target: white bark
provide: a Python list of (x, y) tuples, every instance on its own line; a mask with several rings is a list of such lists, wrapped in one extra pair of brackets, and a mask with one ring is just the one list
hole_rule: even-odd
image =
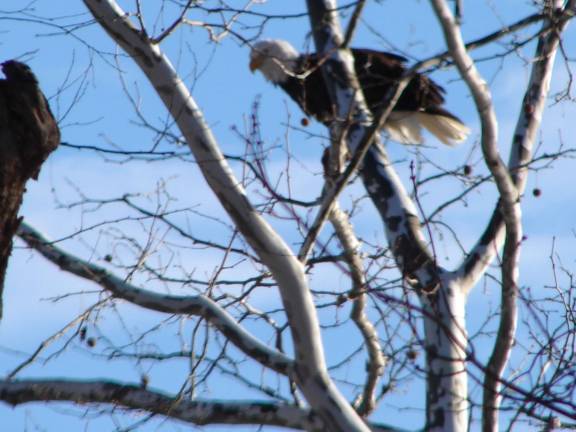
[[(528, 174), (527, 164), (530, 162), (537, 132), (540, 126), (552, 75), (552, 68), (558, 45), (547, 43), (543, 47), (542, 40), (550, 40), (560, 36), (572, 15), (569, 11), (574, 9), (573, 1), (569, 3), (563, 14), (557, 16), (558, 21), (557, 34), (550, 32), (542, 36), (533, 58), (541, 60), (534, 62), (522, 105), (524, 109), (520, 112), (512, 142), (508, 165), (508, 170), (519, 195), (523, 193), (525, 188)], [(503, 244), (505, 236), (505, 224), (499, 202), (495, 207), (492, 217), (484, 232), (465, 260), (456, 271), (456, 276), (467, 290), (471, 289), (485, 273), (488, 267), (493, 261)], [(544, 20), (542, 29), (550, 28), (551, 20)]]
[[(501, 320), (505, 320), (505, 327), (501, 325), (506, 331), (505, 338), (500, 341), (510, 348), (516, 328), (516, 312), (515, 303), (517, 287), (519, 254), (522, 235), (521, 213), (519, 200), (520, 195), (498, 151), (498, 127), (490, 90), (485, 80), (483, 79), (467, 51), (457, 22), (445, 0), (432, 0), (432, 4), (439, 20), (450, 52), (461, 75), (471, 91), (481, 122), (481, 144), (485, 162), (495, 181), (499, 194), (500, 210), (502, 214), (506, 230), (506, 242), (502, 270), (502, 292), (506, 293)], [(440, 419), (432, 419), (431, 430), (465, 430), (467, 421), (467, 409), (460, 411), (454, 409), (454, 415), (443, 426)], [(438, 395), (436, 402), (440, 404), (447, 403), (456, 408), (466, 405), (466, 401), (461, 399), (467, 393), (457, 394), (451, 399), (449, 391), (446, 401), (443, 393)], [(504, 347), (503, 354), (503, 367), (510, 352)], [(460, 285), (457, 290), (467, 292), (472, 286)], [(443, 352), (439, 357), (451, 359), (455, 358)], [(436, 411), (433, 404), (428, 408), (432, 414)], [(429, 391), (434, 390), (433, 383), (429, 382)], [(464, 302), (459, 306), (464, 313)], [(447, 295), (456, 293), (448, 290)], [(464, 375), (465, 367), (459, 374)], [(427, 331), (427, 339), (432, 336)], [(445, 302), (449, 304), (449, 297)], [(444, 391), (447, 387), (441, 386)], [(440, 316), (445, 318), (443, 312)], [(450, 364), (443, 361), (444, 365)]]
[[(385, 148), (381, 145), (379, 135), (373, 133), (378, 125), (371, 124), (372, 116), (368, 109), (358, 83), (353, 66), (352, 54), (346, 49), (337, 49), (343, 41), (340, 25), (336, 11), (338, 6), (334, 0), (313, 1), (308, 0), (308, 9), (318, 51), (330, 60), (323, 63), (322, 70), (325, 75), (329, 91), (337, 108), (337, 118), (350, 119), (349, 124), (344, 125), (347, 130), (346, 143), (351, 154), (357, 155), (363, 182), (374, 204), (380, 213), (386, 228), (387, 238), (401, 272), (422, 289), (432, 291), (437, 287), (438, 271), (426, 246), (426, 241), (421, 231), (417, 215), (417, 210), (388, 159)], [(409, 75), (398, 82), (398, 86), (383, 102), (383, 108), (377, 120), (378, 124), (383, 124), (409, 79)], [(334, 123), (332, 137), (339, 137), (343, 125)], [(365, 150), (357, 153), (359, 149)]]
[(364, 431), (368, 429), (330, 379), (326, 367), (317, 316), (302, 265), (287, 246), (250, 204), (241, 185), (234, 177), (217, 145), (216, 141), (194, 100), (157, 44), (147, 38), (145, 34), (134, 27), (125, 13), (114, 0), (85, 0), (86, 5), (97, 21), (107, 32), (138, 64), (153, 86), (176, 122), (187, 142), (206, 180), (242, 234), (271, 272), (278, 284), (294, 340), (297, 383), (314, 411), (320, 415), (330, 430), (339, 431)]
[[(499, 410), (502, 399), (501, 391), (502, 387), (501, 380), (513, 347), (517, 323), (517, 288), (518, 268), (522, 230), (511, 229), (507, 223), (502, 268), (502, 288), (500, 321), (497, 336), (492, 353), (487, 365), (487, 371), (484, 383), (482, 422), (484, 432), (497, 432), (499, 428)], [(541, 120), (546, 98), (549, 91), (555, 57), (559, 44), (561, 34), (567, 22), (558, 29), (540, 37), (534, 58), (536, 59), (533, 65), (530, 78), (515, 132), (509, 164), (513, 179), (521, 194), (526, 186), (528, 169), (526, 165), (532, 157), (532, 149)], [(544, 28), (553, 24), (551, 20), (545, 20), (543, 24)], [(561, 8), (563, 2), (555, 1), (556, 8)]]
[(364, 416), (369, 414), (376, 408), (376, 387), (380, 377), (384, 371), (386, 359), (382, 352), (377, 329), (368, 318), (365, 312), (367, 301), (367, 287), (362, 258), (359, 253), (360, 243), (356, 237), (351, 223), (346, 213), (340, 209), (336, 202), (329, 218), (343, 249), (351, 276), (352, 286), (349, 296), (353, 304), (350, 316), (360, 331), (364, 340), (369, 359), (366, 366), (366, 379), (362, 394), (358, 396), (354, 404), (358, 412)]
[[(42, 380), (26, 379), (27, 380), (0, 381), (0, 400), (14, 406), (32, 402), (54, 402), (65, 401), (80, 404), (105, 404), (111, 401), (125, 409), (162, 415), (177, 420), (196, 425), (216, 424), (273, 426), (313, 432), (327, 432), (335, 429), (327, 429), (321, 418), (316, 414), (308, 409), (286, 404), (264, 401), (249, 401), (243, 402), (201, 399), (190, 401), (180, 396), (174, 397), (154, 389), (111, 381)], [(374, 423), (370, 425), (371, 432), (407, 432), (387, 425)]]
[[(467, 380), (464, 362), (465, 358), (466, 340), (464, 318), (464, 289), (454, 280), (450, 278), (454, 276), (438, 266), (428, 249), (421, 228), (416, 207), (406, 191), (388, 158), (384, 148), (376, 136), (363, 161), (361, 173), (365, 186), (379, 212), (385, 225), (387, 238), (399, 268), (407, 280), (417, 288), (427, 316), (425, 320), (425, 331), (428, 341), (428, 371), (427, 430), (464, 430), (468, 421)], [(339, 23), (335, 13), (336, 5), (334, 1), (308, 1), (308, 5), (318, 50), (328, 56), (340, 68), (324, 72), (338, 108), (339, 118), (349, 118), (348, 112), (357, 113), (352, 119), (347, 140), (348, 148), (353, 152), (366, 134), (365, 120), (370, 118), (361, 92), (354, 90), (358, 88), (349, 51), (334, 49), (340, 46), (342, 40)], [(326, 62), (322, 68), (335, 68), (332, 64)], [(339, 77), (337, 83), (329, 78), (335, 74)], [(342, 85), (343, 77), (348, 79), (346, 87)]]
[[(523, 235), (521, 217), (520, 196), (524, 190), (527, 178), (527, 165), (530, 161), (536, 133), (539, 127), (552, 73), (554, 59), (560, 35), (568, 21), (561, 22), (557, 29), (541, 37), (534, 57), (535, 61), (515, 133), (508, 167), (504, 165), (498, 152), (497, 139), (497, 125), (489, 88), (480, 75), (466, 49), (457, 23), (445, 0), (431, 0), (440, 22), (451, 54), (461, 75), (469, 86), (480, 116), (482, 128), (482, 149), (486, 163), (496, 183), (499, 193), (499, 201), (494, 214), (484, 234), (467, 259), (455, 275), (466, 294), (484, 273), (504, 242), (501, 270), (502, 289), (499, 327), (492, 353), (486, 369), (482, 416), (483, 430), (487, 432), (498, 432), (498, 413), (501, 401), (501, 381), (514, 341), (517, 323), (517, 300), (520, 252)], [(544, 20), (544, 28), (551, 26), (553, 20)], [(554, 6), (559, 10), (563, 3), (557, 0)]]
[(183, 314), (203, 317), (208, 322), (226, 336), (228, 340), (244, 353), (264, 366), (284, 375), (294, 378), (294, 362), (286, 355), (264, 344), (243, 328), (230, 314), (211, 299), (203, 295), (191, 296), (179, 296), (157, 293), (139, 288), (118, 277), (97, 265), (70, 254), (53, 244), (45, 237), (26, 223), (21, 223), (17, 235), (29, 246), (34, 249), (63, 270), (96, 283), (108, 291), (111, 295), (147, 309), (170, 314)]
[(427, 431), (447, 431), (462, 432), (468, 429), (469, 412), (466, 365), (467, 334), (466, 330), (465, 313), (466, 297), (461, 285), (454, 281), (447, 279), (442, 281), (441, 287), (436, 296), (421, 296), (424, 314), (424, 324), (425, 346), (427, 358)]
[(128, 409), (144, 411), (165, 416), (196, 425), (219, 424), (242, 425), (242, 424), (279, 426), (303, 430), (321, 432), (326, 430), (320, 418), (308, 410), (292, 406), (264, 401), (242, 402), (211, 400), (198, 400), (190, 401), (181, 397), (172, 397), (161, 392), (137, 386), (109, 381), (36, 380), (18, 380), (16, 381), (0, 381), (0, 399), (15, 406), (20, 404), (39, 401), (68, 401), (80, 404), (95, 403), (113, 403)]

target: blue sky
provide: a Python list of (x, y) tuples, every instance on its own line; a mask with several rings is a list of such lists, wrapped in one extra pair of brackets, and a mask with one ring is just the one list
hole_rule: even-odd
[[(4, 1), (0, 11), (1, 59), (21, 58), (31, 65), (61, 122), (63, 141), (78, 145), (117, 146), (130, 150), (150, 150), (155, 136), (140, 125), (132, 105), (127, 101), (119, 76), (149, 122), (161, 126), (167, 113), (132, 62), (120, 55), (117, 65), (110, 54), (118, 51), (97, 25), (79, 29), (75, 39), (39, 22), (39, 17), (64, 17), (55, 24), (87, 21), (89, 17), (82, 3), (37, 1), (28, 15), (4, 13), (22, 7), (22, 1)], [(303, 200), (315, 199), (321, 190), (320, 140), (286, 127), (286, 121), (298, 125), (301, 114), (282, 92), (248, 71), (248, 47), (229, 36), (217, 46), (208, 42), (206, 31), (195, 26), (176, 33), (162, 46), (186, 80), (224, 152), (240, 156), (245, 150), (233, 127), (244, 130), (254, 101), (258, 98), (263, 141), (278, 148), (270, 153), (269, 172), (272, 178), (279, 177), (285, 166), (287, 144), (292, 152), (292, 194)], [(51, 238), (61, 238), (105, 218), (118, 217), (119, 205), (93, 212), (90, 206), (67, 206), (85, 196), (105, 200), (125, 193), (142, 194), (141, 201), (153, 207), (159, 198), (153, 191), (161, 185), (179, 200), (172, 204), (176, 208), (190, 207), (208, 215), (227, 219), (192, 163), (183, 161), (112, 163), (96, 153), (61, 147), (46, 162), (38, 182), (30, 183), (21, 212), (29, 222)], [(97, 299), (94, 293), (72, 296), (58, 303), (48, 300), (67, 293), (96, 290), (94, 286), (62, 272), (18, 243), (9, 268), (4, 301), (5, 316), (0, 327), (0, 373), (8, 372), (25, 357), (14, 351), (31, 353), (37, 345)], [(553, 240), (566, 268), (574, 268), (574, 217), (576, 213), (576, 189), (567, 186), (575, 178), (570, 159), (531, 175), (523, 209), (526, 236), (521, 267), (521, 283), (537, 291), (553, 280), (548, 260)], [(421, 59), (444, 50), (440, 30), (426, 1), (399, 2), (389, 1), (369, 4), (353, 45), (400, 52), (412, 59)], [(447, 107), (472, 127), (471, 139), (453, 150), (429, 139), (424, 149), (407, 148), (393, 142), (387, 146), (393, 160), (397, 160), (400, 176), (408, 182), (410, 162), (427, 158), (444, 167), (458, 167), (468, 161), (479, 162), (478, 121), (470, 96), (452, 69), (436, 71), (432, 77), (447, 89)], [(523, 51), (501, 60), (478, 64), (492, 88), (500, 129), (501, 147), (505, 160), (528, 74), (526, 62), (535, 47), (530, 43)], [(136, 368), (126, 362), (115, 362), (113, 367), (78, 344), (70, 353), (44, 365), (32, 366), (23, 376), (103, 377), (136, 382), (149, 365)], [(83, 409), (60, 405), (52, 408), (30, 405), (12, 409), (0, 404), (0, 417), (10, 430), (80, 430), (85, 419), (65, 415), (70, 411), (82, 415)], [(530, 2), (515, 0), (504, 2), (465, 2), (464, 39), (475, 39), (531, 12)], [(493, 186), (487, 186), (447, 212), (442, 219), (457, 231), (464, 245), (472, 246), (492, 211), (495, 194)], [(422, 426), (423, 385), (413, 381), (386, 398), (375, 419), (410, 428)], [(576, 135), (574, 104), (554, 104), (550, 100), (540, 135), (545, 153), (554, 151), (562, 141), (568, 148)], [(111, 234), (93, 230), (61, 245), (71, 251), (100, 263), (105, 253), (129, 253), (115, 248)], [(307, 18), (269, 21), (261, 37), (288, 39), (299, 49), (304, 49), (309, 28)], [(121, 323), (112, 313), (99, 327), (105, 336), (124, 324), (135, 333), (167, 318), (122, 305), (118, 307), (129, 323)], [(382, 227), (370, 202), (364, 199), (361, 212), (353, 220), (360, 236), (374, 243), (385, 244)], [(499, 293), (494, 285), (486, 284), (473, 291), (469, 305), (469, 324), (471, 334), (483, 319), (479, 311), (496, 302)], [(152, 367), (153, 386), (176, 392), (186, 367), (171, 363)], [(209, 275), (222, 257), (218, 252), (179, 252), (179, 265), (196, 267), (198, 274)], [(347, 351), (341, 340), (354, 340), (349, 331), (327, 330), (324, 335), (329, 365), (337, 363)], [(444, 182), (420, 196), (425, 209), (432, 211), (441, 199), (462, 190), (456, 182)], [(311, 287), (321, 290), (328, 286), (345, 290), (349, 282), (340, 272), (332, 270), (315, 273)], [(259, 397), (222, 376), (215, 384), (226, 391), (211, 390), (205, 397)], [(208, 238), (223, 234), (222, 225), (196, 215), (181, 220)], [(304, 11), (304, 2), (269, 2), (256, 7), (268, 13), (291, 13)], [(86, 431), (115, 430), (110, 416), (88, 419)], [(265, 310), (278, 305), (278, 296), (272, 290), (260, 292), (254, 303)], [(448, 240), (441, 243), (440, 256), (447, 268), (456, 264), (454, 243)], [(273, 219), (272, 223), (290, 244), (297, 240), (293, 226)], [(552, 92), (561, 90), (569, 74), (558, 61)], [(348, 204), (363, 192), (356, 183), (343, 193), (342, 202)], [(186, 426), (155, 421), (147, 430), (184, 430)], [(143, 235), (144, 228), (122, 222), (116, 227), (129, 235)], [(153, 338), (149, 341), (168, 350), (178, 348), (174, 340)], [(348, 316), (345, 307), (338, 315), (320, 313), (324, 324)], [(565, 52), (574, 52), (574, 29), (566, 34)], [(271, 335), (254, 323), (246, 323), (269, 343)], [(354, 376), (360, 360), (338, 377)], [(256, 379), (263, 371), (253, 366), (245, 371)], [(312, 123), (307, 132), (325, 134), (324, 129)], [(536, 186), (544, 192), (538, 199), (529, 192)], [(483, 48), (474, 55), (484, 57), (494, 52)], [(486, 172), (481, 162), (477, 164), (474, 172)], [(245, 274), (249, 269), (239, 266), (236, 274)], [(422, 177), (434, 172), (425, 166)], [(258, 201), (257, 190), (251, 190), (253, 200)], [(241, 165), (232, 165), (239, 176)], [(248, 18), (238, 26), (254, 23)], [(215, 426), (206, 430), (230, 430)]]

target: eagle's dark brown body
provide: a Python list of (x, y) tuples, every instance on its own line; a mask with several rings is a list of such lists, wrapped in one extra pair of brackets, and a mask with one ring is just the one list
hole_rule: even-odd
[[(355, 59), (354, 67), (368, 106), (373, 113), (377, 112), (388, 90), (401, 77), (405, 70), (404, 64), (405, 58), (394, 54), (366, 49), (351, 49)], [(334, 109), (331, 105), (330, 100), (323, 76), (318, 64), (319, 59), (317, 55), (300, 56), (294, 76), (279, 84), (293, 100), (297, 102), (306, 114), (324, 123), (329, 123), (334, 117)], [(456, 116), (441, 107), (444, 102), (444, 89), (426, 76), (418, 73), (410, 82), (400, 97), (393, 111), (401, 112), (423, 112), (442, 115), (458, 120)]]

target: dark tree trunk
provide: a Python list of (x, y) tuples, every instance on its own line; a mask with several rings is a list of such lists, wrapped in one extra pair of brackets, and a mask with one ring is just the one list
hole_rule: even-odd
[(0, 319), (2, 315), (2, 295), (7, 266), (12, 247), (12, 240), (20, 222), (18, 212), (22, 201), (26, 183), (29, 178), (36, 179), (42, 164), (47, 157), (60, 143), (60, 133), (56, 122), (50, 111), (47, 101), (40, 90), (36, 78), (26, 65), (13, 61), (2, 63), (2, 69), (7, 79), (0, 80)]

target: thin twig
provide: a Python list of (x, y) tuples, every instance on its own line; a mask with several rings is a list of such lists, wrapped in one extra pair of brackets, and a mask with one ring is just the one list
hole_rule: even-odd
[(350, 44), (352, 40), (355, 31), (357, 27), (363, 10), (366, 2), (365, 0), (359, 0), (353, 12), (348, 25), (341, 48), (347, 48)]

